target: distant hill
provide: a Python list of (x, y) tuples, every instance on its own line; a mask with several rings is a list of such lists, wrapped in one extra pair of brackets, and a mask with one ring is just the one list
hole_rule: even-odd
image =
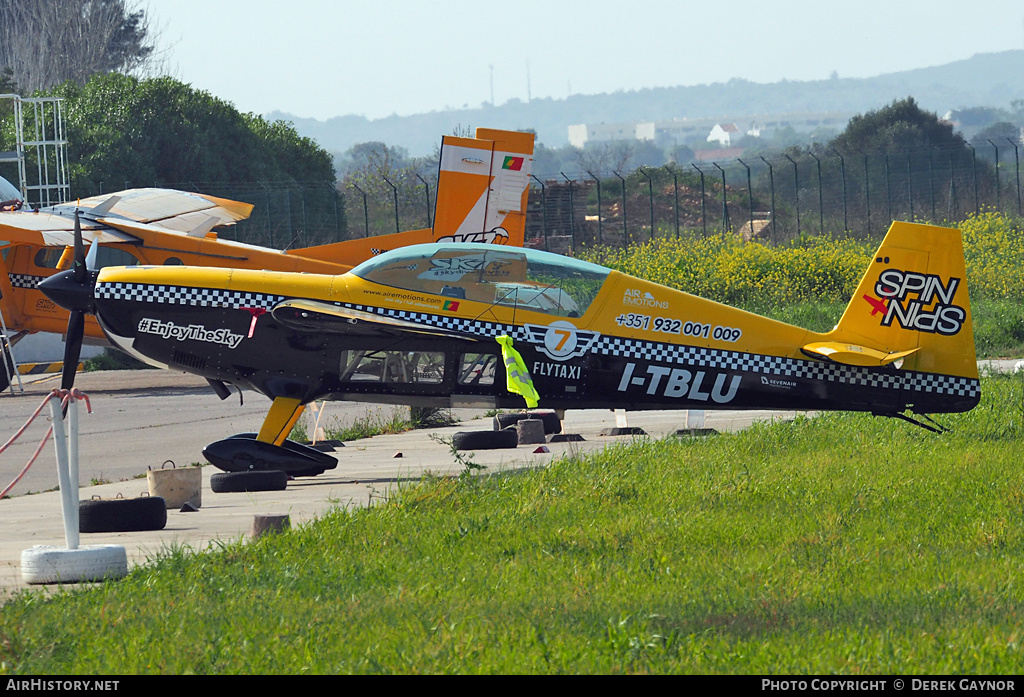
[(684, 118), (699, 118), (834, 111), (862, 113), (885, 105), (897, 99), (912, 95), (924, 109), (942, 114), (951, 109), (981, 106), (1007, 108), (1014, 99), (1024, 99), (1024, 49), (1004, 52), (977, 54), (968, 59), (938, 66), (888, 74), (870, 78), (837, 78), (814, 81), (784, 81), (765, 85), (735, 78), (726, 83), (624, 91), (594, 95), (575, 95), (565, 99), (535, 99), (527, 103), (515, 98), (499, 106), (436, 112), (371, 120), (355, 115), (340, 116), (323, 121), (274, 112), (266, 116), (293, 122), (299, 133), (315, 139), (325, 149), (342, 152), (358, 142), (380, 141), (407, 149), (412, 156), (431, 154), (443, 135), (468, 126), (536, 130), (539, 141), (552, 148), (568, 144), (567, 126), (578, 123), (606, 123)]

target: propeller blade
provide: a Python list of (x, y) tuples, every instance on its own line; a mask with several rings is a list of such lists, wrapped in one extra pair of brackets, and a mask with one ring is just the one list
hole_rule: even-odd
[(99, 246), (98, 245), (98, 240), (95, 238), (89, 248), (86, 258), (86, 267), (88, 271), (97, 271), (96, 263)]
[(79, 213), (76, 209), (75, 215), (74, 228), (74, 259), (73, 263), (74, 277), (74, 281), (78, 284), (84, 284), (87, 279), (87, 269)]
[(88, 265), (95, 266), (96, 248), (95, 239), (87, 260), (84, 247), (79, 213), (76, 209), (74, 225), (74, 253), (73, 268), (53, 275), (40, 282), (37, 286), (49, 299), (70, 311), (65, 340), (65, 349), (62, 373), (61, 388), (67, 390), (73, 387), (78, 363), (84, 338), (85, 315), (95, 311), (93, 295), (96, 273), (89, 270)]
[(74, 383), (84, 335), (85, 312), (79, 311), (71, 311), (69, 319), (66, 340), (61, 385), (61, 389), (71, 389)]

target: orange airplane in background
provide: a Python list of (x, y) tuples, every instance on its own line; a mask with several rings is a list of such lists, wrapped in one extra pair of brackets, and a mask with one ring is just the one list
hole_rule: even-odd
[[(0, 213), (0, 309), (13, 343), (34, 332), (66, 333), (69, 314), (36, 289), (40, 281), (71, 266), (76, 211), (80, 214), (83, 244), (97, 243), (96, 268), (115, 265), (181, 265), (337, 275), (343, 273), (376, 254), (413, 244), (437, 242), (479, 242), (523, 246), (528, 190), (535, 136), (531, 133), (479, 128), (474, 138), (444, 136), (442, 140), (433, 227), (284, 251), (221, 239), (216, 230), (250, 217), (253, 205), (196, 193), (154, 188), (128, 190), (35, 210), (5, 210)], [(106, 341), (93, 316), (85, 318), (84, 336)], [(7, 370), (0, 370), (4, 389), (9, 383), (10, 360)]]

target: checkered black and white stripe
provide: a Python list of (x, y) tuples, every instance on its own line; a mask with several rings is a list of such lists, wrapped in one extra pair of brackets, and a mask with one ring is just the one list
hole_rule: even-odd
[(138, 302), (206, 307), (221, 307), (230, 309), (255, 308), (269, 310), (283, 300), (284, 296), (218, 289), (196, 288), (150, 284), (124, 283), (97, 283), (95, 297), (99, 299), (122, 300)]
[(527, 339), (525, 329), (512, 325), (476, 320), (469, 320), (453, 316), (390, 309), (370, 306), (356, 305), (345, 303), (343, 307), (381, 315), (386, 317), (419, 323), (451, 331), (492, 339), (499, 335), (510, 335), (514, 341), (523, 341)]
[(979, 394), (980, 382), (975, 379), (905, 371), (882, 372), (878, 370), (832, 363), (668, 344), (617, 337), (601, 336), (591, 350), (602, 355), (612, 355), (647, 361), (684, 364), (699, 367), (751, 373), (760, 375), (802, 379), (811, 379), (859, 386), (974, 397)]
[(20, 288), (35, 289), (40, 281), (45, 280), (46, 276), (41, 276), (11, 273), (9, 277), (12, 287)]
[[(589, 352), (640, 360), (795, 379), (810, 379), (858, 386), (971, 397), (979, 396), (980, 382), (975, 379), (905, 371), (882, 371), (833, 363), (669, 344), (611, 336), (600, 336), (591, 347)], [(345, 305), (356, 309), (486, 338), (507, 334), (515, 341), (530, 341), (525, 328), (427, 313), (400, 311), (382, 308)]]
[[(591, 353), (647, 361), (788, 378), (817, 380), (857, 386), (971, 397), (979, 396), (980, 382), (975, 379), (909, 371), (886, 371), (824, 362), (679, 345), (610, 336), (600, 336), (589, 349)], [(96, 298), (209, 307), (273, 309), (285, 296), (245, 292), (146, 284), (100, 283), (96, 289)], [(529, 342), (525, 328), (501, 323), (466, 319), (454, 316), (341, 303), (339, 306), (436, 327), (489, 340), (501, 334), (510, 335), (514, 341)]]

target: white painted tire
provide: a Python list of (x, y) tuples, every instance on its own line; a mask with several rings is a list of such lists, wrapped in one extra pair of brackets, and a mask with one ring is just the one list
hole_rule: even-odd
[(119, 545), (105, 545), (83, 546), (73, 550), (61, 547), (39, 545), (22, 551), (21, 560), (21, 575), (24, 582), (31, 584), (70, 583), (120, 578), (127, 575), (128, 569), (126, 549)]

